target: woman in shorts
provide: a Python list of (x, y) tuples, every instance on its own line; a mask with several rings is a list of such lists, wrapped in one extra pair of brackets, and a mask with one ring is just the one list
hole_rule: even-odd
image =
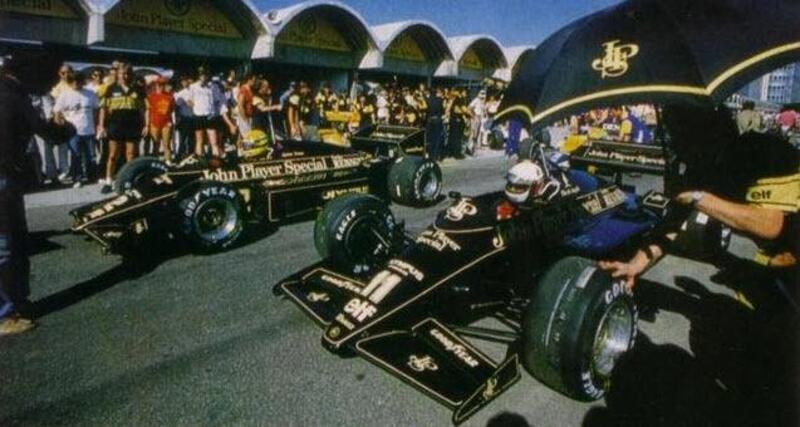
[(160, 144), (161, 150), (164, 159), (167, 163), (171, 162), (172, 155), (171, 151), (173, 127), (172, 116), (175, 106), (175, 101), (172, 93), (168, 92), (166, 89), (167, 80), (162, 77), (157, 80), (153, 91), (146, 98), (146, 126), (152, 139)]

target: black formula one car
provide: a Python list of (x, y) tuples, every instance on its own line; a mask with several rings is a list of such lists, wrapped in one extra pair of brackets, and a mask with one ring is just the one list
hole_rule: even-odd
[[(504, 191), (471, 197), (451, 193), (452, 204), (438, 214), (433, 224), (415, 237), (406, 235), (387, 207), (377, 198), (351, 194), (328, 204), (317, 219), (314, 242), (323, 259), (274, 285), (273, 292), (291, 300), (323, 330), (322, 345), (339, 355), (358, 355), (454, 410), (453, 423), (461, 423), (517, 381), (523, 368), (550, 387), (576, 400), (599, 400), (609, 388), (611, 375), (618, 358), (633, 346), (637, 331), (637, 307), (624, 285), (596, 267), (594, 260), (629, 256), (639, 243), (658, 226), (668, 208), (667, 198), (655, 191), (638, 197), (632, 188), (624, 188), (545, 158), (543, 151), (535, 149), (549, 176), (562, 184), (555, 198), (523, 206), (508, 205)], [(506, 344), (505, 357), (496, 361), (477, 345), (483, 341)]]
[(419, 152), (425, 136), (415, 128), (375, 127), (370, 130), (378, 137), (370, 140), (368, 131), (359, 141), (358, 149), (333, 146), (317, 142), (286, 142), (282, 145), (270, 145), (257, 155), (244, 159), (234, 155), (232, 159), (190, 157), (172, 167), (153, 157), (138, 158), (125, 165), (118, 174), (115, 183), (117, 196), (75, 209), (70, 213), (74, 218), (73, 231), (84, 233), (96, 240), (108, 251), (121, 252), (148, 237), (163, 235), (183, 239), (200, 251), (222, 250), (235, 243), (250, 222), (277, 223), (313, 212), (329, 201), (350, 193), (369, 193), (383, 200), (414, 206), (424, 206), (437, 202), (443, 185), (441, 171), (436, 163), (421, 156), (406, 155), (406, 152)]

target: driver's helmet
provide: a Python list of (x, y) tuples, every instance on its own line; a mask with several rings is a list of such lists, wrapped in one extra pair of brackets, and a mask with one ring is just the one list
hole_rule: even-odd
[(243, 135), (242, 150), (242, 158), (248, 159), (262, 156), (270, 150), (270, 140), (266, 133), (260, 130), (253, 130)]
[(532, 161), (528, 160), (524, 160), (511, 168), (507, 175), (507, 183), (505, 189), (505, 193), (509, 201), (516, 204), (521, 204), (527, 202), (536, 191), (544, 183), (545, 179), (544, 171), (539, 165)]

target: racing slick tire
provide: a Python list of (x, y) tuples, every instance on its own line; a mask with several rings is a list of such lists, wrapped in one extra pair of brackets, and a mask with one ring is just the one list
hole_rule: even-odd
[(396, 225), (394, 216), (382, 200), (372, 195), (348, 194), (337, 198), (325, 205), (315, 222), (314, 237), (315, 246), (320, 256), (331, 259), (335, 266), (345, 272), (356, 274), (366, 273), (388, 260), (393, 249)]
[(549, 387), (576, 400), (591, 401), (602, 398), (609, 388), (612, 372), (618, 358), (633, 347), (637, 331), (638, 313), (631, 293), (627, 291), (622, 281), (612, 279), (610, 275), (597, 268), (594, 261), (578, 257), (566, 257), (549, 268), (537, 283), (523, 317), (522, 332), (522, 362), (528, 372)]
[(390, 166), (388, 177), (388, 188), (391, 199), (397, 203), (409, 206), (430, 206), (437, 202), (442, 190), (442, 172), (438, 165), (432, 160), (416, 156), (407, 156), (399, 159)]
[(114, 188), (117, 193), (121, 195), (126, 191), (136, 188), (137, 184), (144, 179), (151, 178), (162, 175), (168, 172), (169, 168), (167, 164), (158, 158), (146, 156), (137, 158), (126, 163), (118, 172), (114, 182)]
[(727, 251), (730, 244), (732, 233), (731, 229), (720, 222), (694, 209), (682, 224), (675, 239), (670, 245), (670, 251), (676, 255), (701, 261), (712, 261)]
[(210, 181), (193, 186), (182, 191), (178, 198), (178, 203), (180, 223), (180, 231), (196, 250), (203, 252), (213, 252), (222, 250), (234, 244), (242, 234), (245, 222), (242, 198), (236, 190), (227, 184)]

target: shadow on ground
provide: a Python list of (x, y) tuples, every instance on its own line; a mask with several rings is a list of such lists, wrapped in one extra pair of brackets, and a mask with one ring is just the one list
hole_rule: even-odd
[(68, 231), (56, 231), (53, 230), (49, 231), (44, 231), (30, 232), (28, 235), (28, 252), (29, 256), (33, 256), (57, 250), (62, 250), (64, 246), (50, 240), (51, 238), (61, 236), (68, 234)]
[(645, 335), (640, 336), (635, 349), (620, 360), (615, 372), (605, 407), (596, 406), (587, 413), (583, 423), (586, 427), (609, 426), (713, 426), (744, 425), (795, 426), (800, 422), (800, 384), (798, 364), (798, 333), (800, 325), (797, 313), (760, 267), (737, 264), (738, 273), (730, 276), (724, 284), (744, 293), (756, 310), (751, 309), (735, 298), (712, 292), (702, 284), (686, 277), (676, 277), (675, 284), (683, 291), (657, 283), (644, 281), (637, 286), (637, 297), (652, 315), (667, 311), (684, 315), (690, 322), (690, 352), (671, 344), (655, 344)]
[[(191, 249), (175, 240), (160, 239), (156, 241), (148, 241), (135, 248), (129, 249), (121, 256), (121, 262), (113, 267), (97, 276), (71, 286), (32, 303), (30, 309), (25, 311), (35, 318), (40, 318), (67, 308), (95, 295), (111, 288), (123, 282), (139, 278), (153, 271), (160, 265), (166, 261), (193, 253)], [(30, 246), (32, 254), (40, 253), (61, 248), (58, 244), (49, 241), (50, 237), (62, 234), (57, 232), (30, 233)], [(233, 249), (251, 244), (269, 236), (275, 232), (275, 227), (259, 226), (250, 227)]]

